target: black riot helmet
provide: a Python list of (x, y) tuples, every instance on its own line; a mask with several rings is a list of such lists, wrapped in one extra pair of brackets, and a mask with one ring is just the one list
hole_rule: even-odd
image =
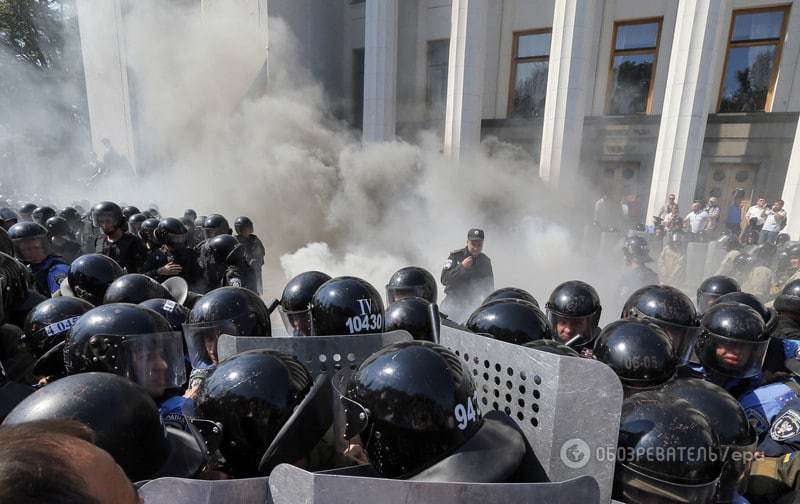
[(133, 215), (141, 213), (141, 211), (136, 207), (131, 205), (123, 207), (122, 209), (122, 213), (123, 217), (127, 220)]
[(77, 320), (68, 333), (64, 346), (64, 365), (68, 375), (91, 371), (108, 372), (122, 376), (140, 384), (155, 398), (161, 398), (166, 391), (181, 388), (186, 381), (183, 340), (181, 333), (173, 331), (167, 320), (155, 311), (128, 303), (115, 303), (96, 307)]
[(37, 358), (64, 340), (71, 328), (83, 314), (94, 308), (92, 304), (82, 299), (71, 297), (60, 296), (48, 299), (40, 303), (28, 313), (23, 327), (25, 344)]
[(777, 237), (776, 238), (776, 244), (779, 248), (789, 242), (791, 239), (790, 235), (786, 233), (779, 233)]
[(240, 216), (235, 220), (234, 225), (237, 234), (242, 234), (244, 229), (249, 229), (251, 233), (254, 231), (254, 226), (252, 221), (249, 217), (245, 216)]
[(20, 223), (21, 222), (28, 221), (32, 221), (32, 215), (33, 211), (37, 208), (37, 205), (32, 203), (27, 203), (22, 206), (17, 213), (18, 213)]
[(57, 214), (66, 220), (70, 226), (73, 232), (77, 232), (80, 228), (82, 223), (82, 219), (80, 213), (73, 207), (65, 207)]
[(331, 279), (318, 288), (312, 298), (311, 307), (312, 331), (316, 336), (373, 333), (383, 332), (384, 323), (384, 306), (381, 297), (375, 288), (367, 282), (359, 278), (348, 276), (344, 276)]
[(122, 468), (132, 482), (164, 476), (191, 477), (201, 469), (205, 461), (194, 437), (170, 428), (165, 429), (156, 403), (141, 386), (113, 374), (92, 372), (65, 377), (36, 391), (16, 406), (3, 422), (3, 425), (15, 425), (40, 420), (70, 419), (79, 421), (89, 427), (96, 433), (96, 445), (108, 452)]
[(741, 404), (723, 388), (706, 380), (694, 378), (681, 378), (664, 386), (661, 391), (689, 402), (691, 406), (706, 415), (717, 434), (721, 450), (724, 456), (722, 475), (716, 497), (716, 502), (732, 502), (746, 493), (752, 460), (758, 442), (757, 435), (750, 423)]
[(662, 328), (672, 340), (674, 350), (680, 366), (688, 362), (699, 330), (696, 311), (693, 303), (687, 296), (677, 289), (669, 286), (650, 285), (640, 288), (629, 297), (622, 310), (621, 318), (635, 318), (654, 323)]
[(436, 303), (438, 294), (436, 282), (432, 274), (422, 267), (410, 266), (402, 268), (394, 273), (386, 286), (387, 303), (390, 304), (398, 300), (409, 297), (417, 297), (425, 299), (430, 303)]
[(101, 304), (108, 288), (115, 280), (124, 274), (123, 268), (115, 261), (109, 257), (101, 254), (87, 254), (77, 258), (70, 266), (66, 281), (61, 282), (61, 291), (63, 295), (74, 296), (85, 300), (96, 306)]
[(135, 273), (131, 273), (120, 276), (112, 282), (104, 295), (103, 304), (120, 303), (128, 303), (137, 304), (149, 299), (164, 298), (172, 299), (172, 295), (167, 288), (150, 277), (142, 274)]
[(9, 229), (8, 234), (13, 244), (16, 257), (27, 264), (36, 257), (32, 253), (31, 248), (41, 248), (40, 253), (45, 256), (49, 255), (51, 251), (51, 247), (46, 228), (38, 223), (30, 222), (21, 222), (14, 225)]
[(0, 252), (10, 255), (14, 256), (14, 248), (13, 243), (8, 235), (7, 231), (4, 228), (0, 227)]
[[(690, 502), (700, 504), (710, 504), (714, 502), (716, 488), (722, 472), (721, 455), (717, 434), (708, 417), (693, 407), (689, 402), (658, 391), (644, 391), (633, 396), (623, 402), (618, 443), (619, 451), (628, 455), (616, 462), (613, 499), (625, 502), (667, 503), (672, 502)], [(658, 457), (658, 453), (670, 455)]]
[(769, 339), (764, 322), (760, 314), (748, 306), (740, 303), (725, 303), (712, 306), (704, 315), (701, 320), (702, 331), (695, 346), (697, 356), (706, 370), (725, 376), (747, 378), (757, 375), (762, 369), (769, 343)]
[[(371, 464), (381, 476), (389, 478), (406, 478), (419, 473), (458, 451), (463, 446), (469, 446), (470, 451), (483, 452), (483, 445), (502, 446), (506, 453), (525, 453), (518, 445), (523, 442), (516, 431), (507, 433), (492, 416), (484, 419), (474, 381), (458, 357), (446, 348), (426, 341), (406, 341), (388, 346), (368, 357), (345, 384), (346, 373), (340, 373), (335, 379), (335, 387), (344, 406), (346, 423), (344, 434), (348, 439), (358, 435)], [(493, 468), (481, 467), (482, 474), (475, 474), (474, 478), (490, 478), (517, 466), (520, 460), (513, 456), (506, 460), (502, 457), (492, 460)], [(459, 474), (458, 460), (454, 460), (447, 474)], [(503, 481), (488, 479), (467, 479), (476, 482)]]
[(168, 217), (161, 220), (154, 231), (154, 235), (158, 243), (166, 245), (173, 249), (180, 249), (186, 247), (188, 236), (188, 230), (180, 220), (172, 217)]
[(714, 304), (733, 303), (740, 303), (749, 306), (759, 313), (764, 321), (766, 330), (768, 334), (770, 333), (777, 323), (777, 315), (774, 308), (768, 308), (755, 296), (749, 293), (739, 292), (733, 292), (719, 297)]
[(567, 281), (557, 286), (552, 292), (546, 305), (547, 317), (555, 336), (563, 344), (572, 342), (570, 346), (579, 347), (589, 344), (595, 338), (602, 309), (599, 296), (593, 286), (581, 281)]
[(505, 287), (503, 288), (497, 289), (491, 293), (483, 300), (482, 304), (487, 304), (492, 301), (500, 299), (517, 299), (529, 302), (539, 308), (539, 302), (527, 291), (523, 289), (514, 287)]
[(140, 239), (146, 242), (156, 245), (161, 245), (155, 235), (155, 232), (159, 224), (159, 219), (153, 218), (148, 218), (142, 222), (140, 226), (138, 235)]
[(184, 212), (183, 217), (191, 219), (194, 222), (197, 217), (198, 217), (197, 212), (193, 209), (186, 209)]
[(716, 275), (705, 279), (700, 285), (697, 290), (697, 312), (701, 315), (721, 296), (729, 293), (740, 292), (741, 289), (737, 281), (729, 277), (720, 275)]
[(231, 234), (231, 229), (225, 217), (219, 214), (212, 214), (205, 217), (202, 225), (204, 232), (205, 239), (209, 239), (222, 234)]
[(637, 236), (630, 236), (625, 238), (623, 246), (623, 253), (628, 261), (635, 260), (639, 262), (646, 262), (653, 261), (649, 254), (649, 246), (647, 242), (644, 238)]
[(789, 257), (791, 258), (793, 257), (800, 258), (800, 244), (796, 243), (786, 247), (786, 251)]
[(307, 336), (312, 334), (310, 308), (312, 299), (315, 293), (320, 286), (332, 278), (328, 275), (318, 271), (307, 271), (297, 275), (288, 282), (283, 291), (279, 303), (279, 309), (286, 330), (293, 336)]
[(526, 343), (522, 346), (545, 352), (562, 356), (573, 357), (580, 357), (580, 354), (571, 348), (563, 344), (556, 341), (545, 339), (537, 340)]
[(171, 299), (157, 298), (145, 300), (138, 305), (152, 310), (163, 316), (169, 323), (173, 331), (182, 331), (182, 326), (186, 321), (190, 312), (189, 308), (186, 307), (181, 304), (176, 302)]
[(32, 281), (29, 272), (25, 266), (11, 255), (0, 252), (0, 324), (5, 323), (13, 310), (17, 308), (28, 299)]
[(663, 330), (655, 324), (643, 321), (629, 319), (615, 321), (606, 326), (595, 341), (593, 354), (596, 359), (608, 365), (619, 377), (627, 397), (641, 391), (657, 387), (668, 381), (676, 374), (678, 366), (671, 340)]
[(128, 220), (128, 224), (130, 232), (135, 236), (139, 236), (140, 230), (143, 223), (148, 219), (147, 216), (141, 213), (139, 213), (131, 216)]
[(191, 363), (194, 368), (206, 368), (218, 364), (217, 339), (222, 333), (237, 336), (271, 336), (270, 314), (267, 307), (258, 295), (247, 289), (239, 287), (222, 287), (209, 292), (197, 301), (190, 312), (183, 329)]
[(123, 215), (122, 210), (116, 203), (105, 201), (94, 205), (91, 211), (91, 219), (94, 226), (110, 232), (118, 228), (123, 227), (126, 221)]
[(36, 208), (31, 215), (32, 221), (43, 226), (44, 226), (48, 219), (57, 215), (55, 210), (49, 206), (42, 206)]
[(403, 330), (408, 331), (415, 340), (425, 340), (437, 343), (440, 326), (440, 319), (437, 305), (419, 297), (408, 297), (393, 302), (385, 309), (385, 316), (384, 331)]
[(16, 212), (11, 209), (7, 207), (2, 207), (0, 210), (0, 227), (6, 230), (18, 222), (18, 216)]
[(259, 476), (259, 465), (264, 454), (278, 433), (311, 388), (312, 379), (305, 367), (291, 355), (273, 350), (258, 349), (240, 353), (222, 361), (203, 383), (195, 401), (196, 418), (217, 422), (222, 425), (223, 438), (219, 449), (225, 460), (225, 469), (238, 478)]
[(45, 225), (48, 231), (49, 237), (63, 237), (74, 238), (73, 233), (68, 223), (64, 218), (56, 216), (57, 217), (52, 217), (47, 220)]
[(206, 244), (213, 257), (216, 264), (235, 265), (246, 261), (246, 250), (233, 235), (226, 234), (222, 234), (209, 239)]
[(553, 332), (543, 312), (531, 303), (516, 299), (499, 299), (486, 304), (482, 305), (471, 314), (465, 325), (472, 332), (488, 336), (502, 341), (521, 345), (528, 342), (543, 339), (554, 339)]
[(800, 297), (800, 279), (794, 280), (787, 283), (783, 288), (780, 295), (783, 296), (789, 296)]

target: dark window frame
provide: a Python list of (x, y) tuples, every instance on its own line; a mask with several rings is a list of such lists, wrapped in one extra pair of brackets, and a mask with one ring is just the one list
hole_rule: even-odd
[[(618, 56), (653, 55), (653, 59), (651, 75), (647, 93), (647, 98), (645, 108), (643, 115), (652, 115), (654, 87), (658, 65), (658, 53), (660, 49), (660, 45), (663, 25), (663, 17), (650, 17), (615, 21), (612, 34), (611, 50), (608, 71), (608, 75), (604, 110), (606, 115), (609, 115), (613, 91), (614, 62)], [(617, 38), (619, 27), (643, 24), (652, 24), (657, 23), (657, 31), (655, 44), (653, 47), (629, 49), (616, 49)]]
[[(426, 113), (430, 119), (443, 119), (446, 114), (446, 104), (447, 96), (445, 92), (445, 109), (443, 112), (442, 117), (433, 117), (432, 111), (433, 105), (432, 101), (431, 78), (431, 71), (432, 67), (447, 69), (446, 75), (447, 74), (445, 85), (447, 86), (447, 81), (449, 78), (449, 50), (450, 38), (441, 38), (435, 39), (427, 40), (425, 45), (426, 53), (426, 66), (425, 97)], [(431, 45), (435, 43), (448, 42), (448, 60), (446, 65), (431, 65), (430, 61), (431, 49)]]
[[(775, 59), (771, 70), (769, 87), (763, 110), (758, 112), (771, 112), (773, 104), (774, 92), (783, 49), (790, 12), (791, 4), (782, 4), (780, 5), (735, 9), (731, 13), (728, 36), (726, 41), (725, 58), (722, 73), (720, 77), (719, 91), (716, 109), (717, 113), (742, 113), (737, 111), (727, 112), (721, 112), (720, 108), (722, 104), (725, 82), (728, 68), (730, 52), (732, 48), (776, 45)], [(740, 15), (753, 14), (770, 11), (783, 11), (780, 34), (778, 38), (760, 39), (733, 42), (732, 40), (736, 17)]]
[[(511, 72), (510, 72), (509, 86), (506, 116), (512, 118), (514, 96), (515, 98), (517, 70), (518, 65), (533, 62), (548, 62), (548, 76), (549, 74), (549, 65), (550, 47), (546, 56), (518, 57), (519, 49), (519, 38), (530, 35), (547, 34), (551, 34), (551, 45), (552, 43), (552, 28), (541, 28), (539, 29), (533, 29), (517, 31), (513, 32), (512, 43)], [(541, 116), (531, 116), (534, 117), (543, 117)]]

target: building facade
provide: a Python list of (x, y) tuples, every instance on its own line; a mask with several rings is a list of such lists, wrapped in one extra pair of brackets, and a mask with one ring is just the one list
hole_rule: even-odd
[[(266, 16), (284, 18), (302, 44), (308, 67), (324, 86), (336, 110), (370, 141), (413, 139), (418, 131), (436, 129), (442, 134), (444, 152), (458, 158), (489, 135), (520, 146), (531, 155), (531, 165), (548, 184), (572, 188), (578, 176), (614, 199), (637, 195), (650, 218), (663, 203), (667, 193), (676, 193), (683, 214), (694, 200), (718, 195), (722, 208), (731, 203), (733, 190), (742, 188), (746, 198), (784, 199), (790, 215), (789, 230), (796, 239), (800, 228), (800, 180), (800, 150), (796, 136), (800, 97), (800, 2), (754, 0), (237, 0), (250, 19), (266, 25)], [(90, 107), (92, 83), (86, 62)], [(121, 132), (127, 128), (125, 120), (117, 118)]]

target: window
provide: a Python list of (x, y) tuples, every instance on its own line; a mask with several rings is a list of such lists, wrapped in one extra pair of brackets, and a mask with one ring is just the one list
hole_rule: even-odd
[(733, 11), (730, 33), (718, 107), (719, 112), (740, 112), (769, 111), (771, 107), (772, 92), (777, 74), (789, 5), (781, 7)]
[(537, 117), (544, 115), (544, 110), (547, 86), (548, 67), (551, 33), (549, 29), (514, 33), (508, 112), (508, 117)]
[(660, 37), (662, 18), (619, 22), (615, 23), (614, 30), (607, 97), (606, 113), (610, 115), (650, 114), (652, 106), (652, 92)]
[(353, 115), (352, 124), (355, 129), (363, 129), (363, 111), (364, 89), (365, 53), (365, 49), (355, 49), (353, 53)]
[(449, 39), (429, 41), (427, 51), (427, 65), (426, 103), (429, 117), (433, 119), (444, 119), (447, 95), (449, 51)]

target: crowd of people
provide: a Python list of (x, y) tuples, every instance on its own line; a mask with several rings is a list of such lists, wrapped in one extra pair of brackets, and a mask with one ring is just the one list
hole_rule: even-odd
[[(417, 266), (402, 267), (387, 280), (384, 297), (365, 279), (308, 271), (293, 277), (273, 303), (264, 302), (260, 274), (266, 252), (249, 217), (235, 219), (236, 237), (223, 215), (161, 217), (155, 204), (144, 211), (106, 201), (56, 210), (51, 206), (6, 202), (0, 216), (0, 502), (137, 502), (134, 484), (169, 476), (193, 479), (236, 479), (267, 476), (278, 463), (291, 463), (314, 472), (363, 465), (362, 473), (381, 478), (484, 483), (540, 481), (521, 429), (509, 418), (481, 404), (476, 369), (439, 343), (442, 327), (494, 340), (493, 345), (516, 345), (536, 359), (590, 359), (607, 365), (618, 377), (623, 391), (618, 444), (627, 456), (615, 460), (613, 498), (624, 503), (681, 502), (793, 502), (798, 498), (800, 434), (800, 246), (779, 232), (786, 215), (777, 203), (769, 211), (761, 200), (752, 213), (760, 237), (754, 241), (714, 225), (726, 251), (716, 274), (702, 281), (693, 300), (680, 290), (679, 265), (686, 234), (700, 234), (720, 218), (697, 205), (678, 228), (675, 206), (664, 216), (664, 232), (626, 236), (619, 259), (627, 265), (616, 294), (625, 303), (619, 318), (601, 328), (602, 301), (594, 286), (575, 279), (556, 285), (544, 304), (518, 286), (496, 289), (483, 229), (469, 229), (464, 247), (450, 252), (439, 277), (446, 296), (439, 304), (439, 286), (431, 272)], [(409, 335), (356, 362), (356, 353), (337, 354), (324, 373), (290, 348), (308, 336), (348, 336), (400, 331)], [(257, 349), (232, 354), (218, 344), (223, 334), (239, 337), (288, 337), (281, 350)], [(652, 247), (664, 241), (657, 272), (650, 269)], [(467, 454), (474, 451), (496, 454), (478, 467)], [(272, 311), (278, 309), (284, 328), (272, 327)], [(339, 401), (342, 415), (334, 413), (332, 396)]]

